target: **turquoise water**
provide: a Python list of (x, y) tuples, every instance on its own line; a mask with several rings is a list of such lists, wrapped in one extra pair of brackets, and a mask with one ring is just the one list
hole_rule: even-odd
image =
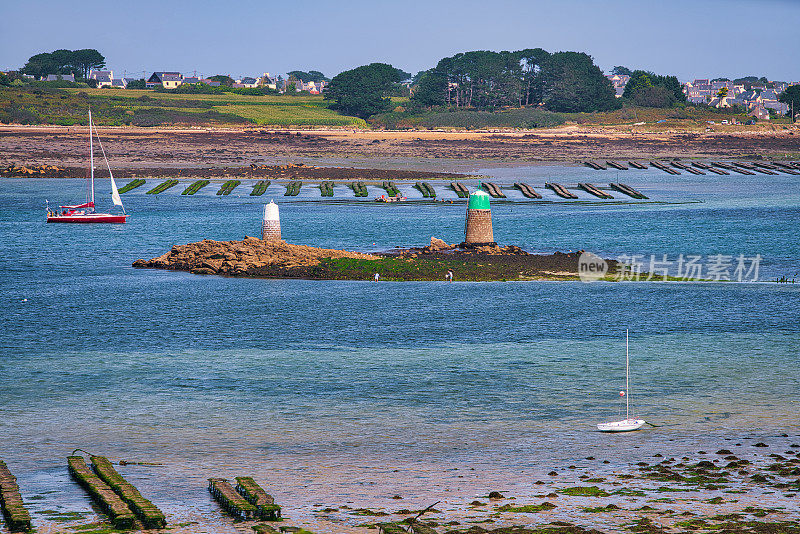
[[(590, 455), (610, 459), (610, 470), (657, 451), (670, 455), (709, 447), (726, 439), (798, 439), (800, 398), (800, 285), (766, 281), (800, 272), (800, 177), (672, 177), (649, 170), (618, 176), (656, 202), (601, 203), (538, 202), (494, 203), (495, 240), (542, 252), (588, 249), (610, 258), (619, 254), (697, 254), (762, 255), (761, 283), (385, 283), (231, 279), (130, 268), (134, 259), (158, 256), (174, 245), (206, 238), (235, 239), (258, 234), (261, 205), (272, 196), (280, 203), (284, 237), (290, 242), (367, 251), (427, 243), (432, 235), (456, 243), (463, 235), (464, 204), (409, 203), (389, 206), (365, 202), (316, 203), (318, 192), (306, 187), (296, 201), (286, 201), (275, 183), (262, 199), (248, 197), (244, 185), (229, 197), (216, 197), (214, 183), (194, 197), (180, 197), (184, 183), (156, 197), (143, 194), (151, 184), (124, 195), (131, 222), (118, 226), (45, 225), (43, 203), (80, 201), (84, 186), (81, 180), (1, 180), (0, 185), (0, 429), (4, 457), (29, 497), (44, 490), (65, 490), (41, 506), (90, 509), (80, 490), (66, 479), (63, 457), (77, 447), (119, 458), (164, 463), (164, 467), (128, 468), (127, 474), (176, 515), (190, 503), (202, 520), (214, 510), (202, 488), (205, 477), (249, 473), (274, 481), (283, 501), (303, 507), (330, 499), (357, 501), (390, 497), (399, 488), (430, 497), (454, 467), (471, 466), (481, 481), (460, 482), (456, 493), (493, 483), (513, 485)], [(606, 436), (593, 431), (595, 424), (620, 414), (619, 390), (624, 387), (624, 329), (631, 329), (632, 397), (636, 414), (660, 426), (628, 436)], [(564, 167), (505, 167), (479, 170), (507, 183), (523, 178), (540, 190), (545, 179), (567, 183), (617, 181), (617, 175)]]

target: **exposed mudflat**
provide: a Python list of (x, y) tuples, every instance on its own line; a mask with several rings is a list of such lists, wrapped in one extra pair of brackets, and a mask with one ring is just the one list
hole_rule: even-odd
[[(724, 130), (702, 133), (680, 131), (646, 132), (613, 127), (564, 126), (560, 128), (534, 131), (496, 132), (307, 130), (299, 131), (256, 129), (182, 129), (103, 128), (99, 130), (105, 148), (116, 169), (137, 169), (139, 174), (154, 173), (158, 170), (211, 167), (243, 168), (253, 164), (278, 164), (304, 158), (428, 158), (491, 160), (530, 162), (577, 162), (587, 159), (727, 158), (798, 156), (800, 152), (800, 133), (793, 127), (751, 130)], [(86, 167), (86, 132), (84, 128), (50, 126), (46, 127), (2, 126), (0, 130), (0, 167), (12, 164), (46, 164), (70, 167)]]

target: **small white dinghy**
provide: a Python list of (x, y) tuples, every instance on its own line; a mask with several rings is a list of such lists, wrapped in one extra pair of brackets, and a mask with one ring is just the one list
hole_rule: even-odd
[(626, 416), (625, 420), (598, 424), (597, 427), (600, 432), (625, 432), (634, 431), (640, 429), (646, 422), (641, 419), (630, 418), (629, 401), (629, 362), (628, 339), (628, 331), (626, 328), (626, 390), (619, 393), (626, 398)]

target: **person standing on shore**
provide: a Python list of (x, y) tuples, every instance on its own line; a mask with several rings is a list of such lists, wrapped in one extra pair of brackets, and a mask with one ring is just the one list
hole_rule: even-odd
[(374, 275), (374, 282), (378, 282), (379, 280), (379, 273), (376, 272)]
[(449, 269), (446, 274), (445, 279), (447, 281), (452, 282), (453, 280), (453, 271)]

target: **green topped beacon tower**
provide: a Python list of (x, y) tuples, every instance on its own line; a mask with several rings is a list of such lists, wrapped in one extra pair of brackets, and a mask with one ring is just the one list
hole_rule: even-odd
[(467, 208), (465, 228), (465, 244), (474, 246), (487, 245), (495, 245), (493, 234), (490, 204), (490, 197), (488, 193), (484, 192), (479, 184), (478, 190), (470, 194)]

